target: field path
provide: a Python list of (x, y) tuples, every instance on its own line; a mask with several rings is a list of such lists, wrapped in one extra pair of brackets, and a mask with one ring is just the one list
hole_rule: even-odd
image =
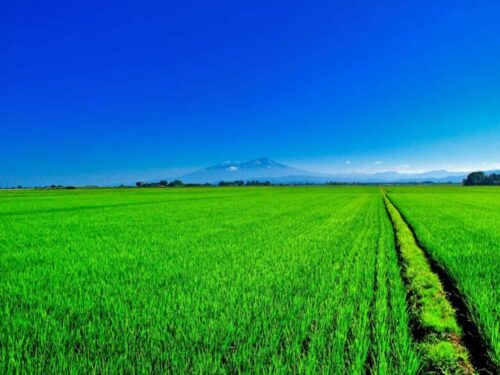
[(464, 298), (445, 269), (438, 264), (420, 242), (414, 230), (384, 191), (382, 191), (388, 214), (392, 222), (397, 243), (398, 255), (401, 261), (403, 277), (407, 285), (410, 307), (414, 320), (413, 332), (416, 340), (423, 351), (431, 370), (467, 373), (496, 374), (499, 370), (489, 357), (486, 344), (472, 318), (471, 313)]

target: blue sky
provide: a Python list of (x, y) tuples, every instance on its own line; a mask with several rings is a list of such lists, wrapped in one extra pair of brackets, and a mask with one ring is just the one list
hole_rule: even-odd
[(496, 1), (380, 1), (324, 1), (308, 2), (272, 1), (40, 2), (18, 1), (0, 6), (0, 129), (0, 184), (108, 183), (177, 175), (192, 169), (229, 160), (240, 161), (265, 156), (299, 167), (325, 172), (372, 171), (388, 170), (419, 171), (440, 168), (455, 170), (500, 168), (500, 3)]

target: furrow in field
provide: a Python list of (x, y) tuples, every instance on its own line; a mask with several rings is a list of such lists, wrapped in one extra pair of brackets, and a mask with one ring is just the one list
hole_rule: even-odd
[[(403, 274), (408, 290), (410, 309), (414, 319), (414, 337), (423, 354), (427, 371), (435, 371), (445, 373), (475, 373), (471, 361), (471, 354), (476, 354), (467, 349), (462, 335), (466, 330), (459, 324), (458, 315), (449, 298), (448, 284), (443, 281), (431, 266), (427, 252), (419, 245), (413, 232), (399, 212), (384, 193), (384, 198), (388, 214), (392, 222), (396, 236), (397, 246), (403, 270)], [(480, 364), (477, 358), (473, 358), (473, 364)], [(476, 367), (477, 370), (483, 367)]]
[(500, 368), (500, 293), (498, 287), (500, 283), (500, 263), (498, 259), (500, 252), (500, 203), (498, 189), (494, 187), (469, 188), (453, 187), (423, 187), (407, 189), (391, 187), (388, 192), (391, 199), (414, 230), (419, 240), (438, 264), (446, 270), (466, 301), (475, 323), (488, 346), (489, 356)]
[(480, 332), (479, 328), (474, 322), (471, 311), (464, 297), (450, 275), (445, 268), (440, 265), (430, 254), (418, 239), (414, 229), (411, 225), (393, 203), (386, 195), (386, 204), (391, 205), (395, 209), (414, 239), (416, 244), (421, 250), (432, 272), (437, 275), (439, 280), (446, 295), (446, 298), (455, 311), (455, 318), (460, 328), (461, 334), (461, 341), (468, 352), (470, 361), (477, 372), (488, 374), (498, 374), (500, 371), (488, 355), (489, 352), (487, 344)]

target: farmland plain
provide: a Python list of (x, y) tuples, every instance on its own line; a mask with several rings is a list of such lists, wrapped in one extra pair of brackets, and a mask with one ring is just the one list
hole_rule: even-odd
[(153, 189), (2, 192), (0, 200), (1, 268), (0, 335), (2, 371), (21, 370), (31, 372), (153, 371), (190, 372), (343, 372), (361, 373), (368, 369), (377, 372), (416, 373), (419, 363), (409, 333), (404, 291), (394, 251), (393, 235), (378, 188), (230, 188), (226, 189)]
[[(94, 372), (120, 372), (225, 373), (243, 372), (314, 373), (416, 373), (426, 368), (423, 358), (412, 338), (406, 291), (395, 245), (394, 234), (379, 187), (335, 187), (199, 188), (171, 189), (92, 189), (32, 191), (0, 191), (0, 372), (19, 371), (41, 373)], [(494, 349), (499, 343), (492, 329), (498, 326), (498, 256), (498, 225), (500, 198), (496, 190), (466, 190), (458, 187), (422, 189), (389, 187), (388, 195), (410, 222), (430, 252), (449, 269), (476, 312), (475, 318)], [(478, 217), (471, 223), (460, 221), (466, 207)], [(456, 253), (458, 243), (466, 250)], [(483, 259), (488, 262), (479, 273)]]

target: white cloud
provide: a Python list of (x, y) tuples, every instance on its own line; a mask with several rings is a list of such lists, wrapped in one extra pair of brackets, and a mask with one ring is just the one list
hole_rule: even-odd
[(376, 165), (380, 165), (384, 162), (380, 161), (376, 161), (372, 164)]
[(411, 168), (410, 165), (406, 164), (401, 165), (397, 166), (394, 168), (397, 170), (407, 170)]
[(230, 166), (228, 169), (228, 171), (237, 171), (238, 169), (238, 167), (234, 166)]
[(351, 162), (352, 161), (348, 160), (346, 161), (345, 162), (346, 166), (347, 165), (351, 164)]
[(484, 170), (485, 169), (500, 169), (500, 162), (494, 162), (490, 163), (483, 163)]

